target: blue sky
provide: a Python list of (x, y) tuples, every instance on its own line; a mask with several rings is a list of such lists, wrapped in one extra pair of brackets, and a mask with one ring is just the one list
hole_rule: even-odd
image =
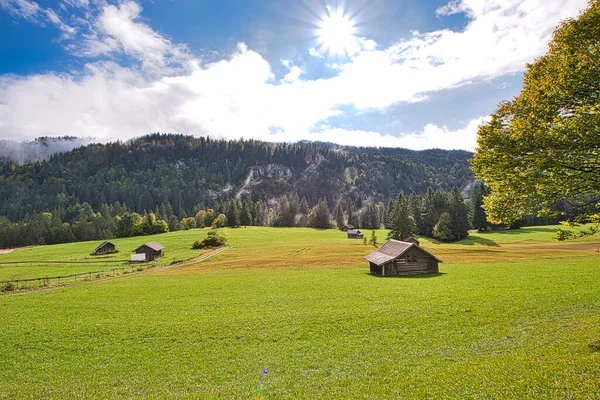
[(496, 107), (497, 103), (519, 93), (525, 65), (544, 53), (553, 28), (564, 18), (576, 16), (586, 5), (586, 0), (395, 0), (348, 0), (344, 1), (298, 0), (220, 0), (122, 1), (68, 0), (62, 1), (0, 0), (0, 139), (29, 140), (39, 136), (64, 136), (92, 137), (100, 141), (130, 138), (152, 132), (168, 132), (231, 138), (243, 137), (274, 141), (319, 140), (351, 145), (423, 148), (474, 149), (477, 127)]

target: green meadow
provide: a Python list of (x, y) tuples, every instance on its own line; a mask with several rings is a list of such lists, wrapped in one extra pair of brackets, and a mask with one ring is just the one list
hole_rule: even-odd
[(194, 240), (198, 237), (204, 237), (206, 232), (194, 230), (192, 231), (180, 231), (167, 234), (128, 238), (113, 239), (109, 240), (117, 245), (118, 253), (97, 256), (92, 254), (94, 249), (104, 241), (82, 242), (27, 248), (5, 254), (0, 254), (0, 280), (36, 278), (41, 277), (50, 277), (122, 267), (130, 265), (130, 256), (134, 249), (147, 242), (156, 241), (166, 247), (165, 257), (156, 263), (160, 266), (167, 265), (175, 262), (188, 260), (205, 252), (191, 249)]
[[(438, 275), (378, 278), (368, 274), (368, 266), (361, 256), (375, 249), (334, 230), (252, 227), (222, 230), (233, 247), (204, 262), (165, 269), (157, 268), (115, 279), (94, 281), (44, 290), (0, 295), (0, 398), (151, 398), (252, 399), (262, 387), (266, 399), (494, 398), (499, 399), (549, 398), (600, 399), (600, 244), (597, 237), (554, 243), (552, 227), (531, 227), (513, 231), (480, 234), (473, 232), (467, 240), (449, 245), (423, 239), (421, 245), (444, 261)], [(97, 243), (90, 242), (23, 249), (0, 255), (0, 276), (62, 273), (53, 261), (87, 262)], [(108, 260), (125, 264), (132, 249), (153, 239), (167, 247), (163, 265), (200, 254), (190, 248), (193, 241), (206, 235), (206, 230), (192, 230), (149, 237), (114, 240), (121, 252)], [(386, 231), (377, 231), (378, 240), (383, 243)], [(21, 266), (2, 266), (25, 261)]]

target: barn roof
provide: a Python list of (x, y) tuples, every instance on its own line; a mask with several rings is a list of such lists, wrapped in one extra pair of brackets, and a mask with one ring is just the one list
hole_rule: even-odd
[(400, 240), (403, 242), (413, 242), (419, 245), (420, 243), (418, 239), (412, 236), (410, 236)]
[(351, 229), (347, 231), (347, 233), (352, 234), (361, 234), (362, 232), (360, 230), (356, 229)]
[(143, 245), (134, 250), (135, 251), (136, 251), (145, 246), (149, 247), (150, 248), (155, 251), (160, 251), (164, 249), (164, 246), (161, 245), (156, 242), (152, 241), (154, 242), (150, 242)]
[(365, 256), (363, 258), (377, 265), (381, 265), (389, 262), (399, 257), (407, 251), (410, 247), (415, 247), (426, 253), (437, 261), (443, 262), (416, 244), (390, 239), (376, 251)]
[(94, 251), (98, 251), (98, 250), (107, 245), (110, 244), (114, 246), (115, 246), (112, 242), (106, 241), (104, 241), (104, 242), (100, 244), (100, 245), (96, 247)]
[(347, 224), (342, 228), (345, 228), (349, 230), (353, 230), (356, 228), (353, 225)]

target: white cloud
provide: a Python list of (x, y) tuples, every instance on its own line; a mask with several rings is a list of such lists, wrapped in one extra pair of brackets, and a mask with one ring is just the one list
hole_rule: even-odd
[(72, 37), (76, 34), (77, 30), (73, 27), (70, 26), (63, 22), (59, 16), (51, 9), (46, 9), (45, 12), (47, 18), (63, 32), (61, 39), (67, 39)]
[(420, 150), (435, 148), (450, 150), (464, 150), (473, 151), (475, 147), (478, 126), (484, 121), (490, 120), (488, 117), (480, 117), (467, 123), (463, 129), (451, 130), (444, 126), (438, 126), (434, 124), (428, 124), (419, 132), (408, 133), (398, 137), (389, 135), (384, 135), (378, 132), (374, 132), (357, 130), (350, 130), (335, 128), (328, 128), (315, 132), (310, 133), (312, 140), (322, 140), (325, 136), (327, 141), (344, 145), (375, 147), (399, 147)]
[[(81, 74), (44, 74), (21, 77), (0, 76), (0, 136), (16, 139), (28, 139), (42, 135), (72, 135), (107, 139), (128, 138), (156, 131), (289, 141), (311, 139), (347, 144), (408, 147), (418, 149), (432, 147), (472, 149), (475, 144), (475, 130), (480, 119), (473, 120), (462, 129), (451, 131), (447, 127), (428, 124), (418, 133), (390, 136), (375, 132), (345, 130), (329, 126), (328, 118), (341, 114), (341, 106), (360, 110), (383, 109), (399, 102), (424, 101), (429, 93), (521, 71), (525, 64), (543, 52), (554, 26), (564, 17), (576, 15), (577, 11), (585, 6), (585, 0), (573, 0), (567, 3), (562, 0), (465, 0), (452, 2), (437, 11), (440, 16), (465, 11), (471, 20), (463, 32), (444, 30), (415, 34), (385, 49), (378, 49), (376, 42), (363, 38), (359, 40), (360, 48), (348, 62), (336, 67), (337, 75), (326, 79), (306, 80), (304, 69), (286, 60), (282, 61), (290, 70), (282, 80), (276, 80), (269, 63), (260, 55), (241, 44), (228, 59), (205, 65), (183, 46), (174, 43), (139, 20), (141, 8), (134, 2), (102, 6), (86, 28), (82, 21), (77, 30), (86, 36), (77, 35), (69, 45), (71, 51), (85, 56), (124, 54), (140, 61), (140, 66), (125, 68), (113, 62), (90, 62)], [(45, 17), (57, 25), (65, 19), (56, 14), (46, 13)], [(315, 57), (322, 57), (314, 48), (308, 52)], [(0, 0), (0, 5), (8, 4), (6, 0)]]
[(319, 58), (324, 58), (324, 56), (318, 52), (315, 48), (310, 48), (309, 50), (309, 54), (314, 57)]
[(448, 16), (467, 11), (468, 9), (465, 2), (460, 0), (452, 0), (447, 4), (441, 7), (436, 10), (436, 15), (439, 17), (444, 16)]
[(24, 0), (0, 0), (0, 7), (1, 7), (9, 11), (9, 13), (15, 17), (25, 19), (34, 22), (39, 22), (38, 18), (38, 13), (40, 13), (41, 9), (37, 3), (32, 1)]
[(291, 64), (293, 63), (289, 60), (282, 60), (282, 64), (289, 69), (289, 73), (287, 73), (284, 77), (283, 82), (288, 83), (293, 83), (298, 82), (300, 81), (300, 77), (301, 75), (306, 73), (306, 71), (302, 68), (298, 66)]
[(76, 29), (64, 23), (58, 15), (51, 9), (42, 9), (36, 2), (27, 0), (0, 0), (0, 8), (5, 8), (14, 18), (21, 18), (37, 24), (41, 26), (46, 26), (47, 21), (59, 28), (62, 32), (61, 40), (71, 37), (76, 33)]
[(68, 49), (75, 54), (88, 57), (94, 57), (114, 53), (123, 53), (141, 61), (142, 67), (147, 70), (153, 70), (162, 69), (166, 64), (189, 62), (188, 50), (185, 46), (172, 44), (170, 40), (153, 30), (147, 25), (137, 21), (142, 10), (138, 3), (128, 1), (117, 5), (108, 5), (103, 8), (99, 16), (89, 27), (89, 31), (84, 35), (85, 39), (81, 42), (76, 42), (69, 45)]

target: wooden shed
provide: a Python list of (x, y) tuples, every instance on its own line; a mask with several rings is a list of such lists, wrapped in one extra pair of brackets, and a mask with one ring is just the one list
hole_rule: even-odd
[(141, 246), (133, 251), (137, 254), (145, 254), (145, 261), (151, 261), (160, 259), (163, 255), (163, 251), (164, 247), (156, 242), (150, 242)]
[(364, 234), (359, 230), (348, 230), (347, 232), (348, 238), (353, 239), (360, 239), (364, 238)]
[(116, 253), (117, 251), (116, 247), (114, 243), (107, 241), (105, 241), (97, 247), (95, 249), (93, 254), (96, 255), (100, 255)]
[(347, 232), (351, 230), (355, 230), (355, 227), (353, 225), (347, 224), (348, 225), (344, 225), (341, 229), (342, 231)]
[(423, 249), (418, 245), (414, 243), (401, 241), (390, 239), (380, 248), (376, 251), (362, 257), (369, 261), (371, 274), (383, 276), (425, 274), (439, 272), (438, 265), (442, 261)]

